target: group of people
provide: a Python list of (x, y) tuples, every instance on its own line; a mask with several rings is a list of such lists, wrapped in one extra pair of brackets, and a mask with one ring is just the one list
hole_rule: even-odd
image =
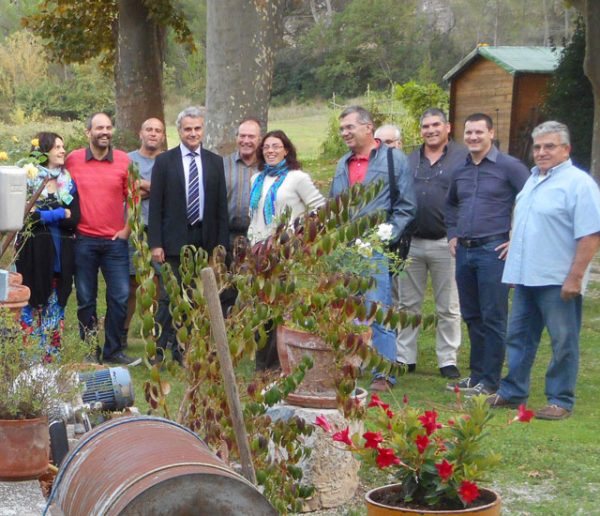
[[(600, 243), (600, 191), (591, 177), (571, 164), (569, 130), (558, 122), (544, 122), (532, 132), (535, 167), (530, 172), (519, 160), (497, 150), (492, 119), (481, 112), (468, 116), (464, 125), (464, 145), (450, 139), (450, 126), (443, 111), (431, 107), (419, 118), (423, 143), (407, 157), (402, 151), (401, 131), (392, 125), (375, 128), (371, 113), (359, 106), (350, 106), (341, 113), (339, 131), (349, 151), (339, 160), (328, 195), (336, 197), (355, 184), (384, 183), (378, 194), (353, 217), (384, 210), (392, 227), (391, 241), (410, 241), (409, 259), (403, 275), (390, 276), (386, 256), (373, 253), (374, 286), (366, 295), (368, 300), (416, 313), (420, 312), (430, 274), (437, 315), (436, 348), (439, 373), (450, 380), (448, 389), (486, 395), (492, 407), (512, 407), (527, 400), (531, 369), (544, 326), (551, 336), (553, 357), (546, 376), (547, 406), (535, 412), (539, 418), (562, 419), (572, 413), (578, 362), (578, 338), (586, 270)], [(180, 248), (191, 243), (211, 253), (218, 244), (230, 249), (237, 237), (247, 237), (252, 244), (268, 238), (286, 207), (294, 218), (319, 207), (326, 201), (307, 173), (302, 171), (294, 145), (282, 130), (264, 132), (259, 119), (247, 118), (238, 125), (235, 152), (223, 158), (203, 148), (204, 111), (190, 106), (179, 114), (176, 121), (180, 144), (163, 153), (165, 133), (163, 122), (153, 118), (142, 123), (139, 149), (127, 154), (112, 148), (112, 122), (106, 113), (95, 113), (87, 123), (88, 148), (73, 151), (66, 159), (62, 139), (52, 133), (39, 134), (40, 150), (48, 154), (47, 174), (51, 175), (34, 215), (34, 237), (24, 241), (18, 263), (26, 282), (37, 282), (31, 304), (23, 313), (23, 321), (54, 319), (61, 321), (74, 273), (81, 337), (97, 332), (98, 322), (96, 306), (98, 268), (105, 277), (107, 306), (103, 358), (108, 362), (128, 364), (133, 360), (123, 352), (135, 285), (127, 241), (129, 233), (124, 211), (128, 188), (127, 168), (130, 160), (139, 164), (141, 178), (138, 185), (152, 259), (158, 265), (167, 261), (178, 276)], [(372, 345), (388, 360), (403, 363), (410, 372), (416, 371), (418, 328), (394, 330), (373, 322)], [(162, 355), (170, 345), (175, 361), (182, 359), (171, 325), (168, 295), (161, 289), (157, 321), (163, 329), (158, 342)], [(470, 343), (469, 377), (460, 379), (456, 356), (461, 342), (461, 316), (467, 325)], [(392, 375), (374, 374), (371, 390), (389, 390), (397, 381)], [(508, 317), (509, 286), (516, 285), (510, 321)], [(508, 355), (508, 375), (500, 379), (506, 351)], [(42, 271), (34, 265), (55, 257)]]

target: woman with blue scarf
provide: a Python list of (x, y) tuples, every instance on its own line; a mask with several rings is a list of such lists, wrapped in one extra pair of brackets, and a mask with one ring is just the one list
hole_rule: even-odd
[(64, 324), (64, 310), (72, 288), (74, 268), (74, 257), (73, 250), (75, 230), (80, 218), (79, 200), (75, 183), (64, 166), (66, 154), (62, 137), (53, 132), (40, 132), (33, 141), (32, 153), (41, 153), (47, 156), (44, 166), (38, 165), (38, 172), (28, 177), (28, 191), (35, 191), (45, 182), (45, 186), (28, 219), (29, 228), (20, 234), (17, 243), (18, 255), (16, 265), (18, 270), (23, 276), (23, 283), (31, 289), (29, 304), (22, 311), (21, 326), (38, 340), (48, 362), (60, 351), (61, 336)]
[[(291, 221), (317, 208), (325, 203), (325, 199), (316, 187), (308, 174), (302, 171), (296, 156), (296, 149), (283, 131), (277, 130), (266, 133), (257, 151), (260, 173), (253, 176), (250, 203), (251, 219), (248, 235), (252, 244), (265, 240), (274, 233), (279, 218), (288, 206), (291, 210)], [(270, 320), (265, 326), (268, 337), (267, 344), (256, 352), (256, 370), (275, 369), (279, 367), (279, 362), (276, 344), (276, 332)]]
[(274, 232), (278, 219), (288, 206), (291, 210), (291, 221), (307, 212), (317, 208), (325, 203), (325, 199), (316, 187), (309, 175), (301, 170), (301, 166), (297, 159), (296, 149), (285, 133), (279, 129), (267, 133), (263, 138), (257, 152), (260, 173), (253, 175), (250, 201), (251, 221), (248, 233), (252, 245), (266, 239)]

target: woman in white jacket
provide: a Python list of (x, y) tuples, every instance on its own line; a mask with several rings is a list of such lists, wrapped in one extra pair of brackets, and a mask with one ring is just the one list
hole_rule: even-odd
[(288, 206), (291, 210), (291, 221), (307, 212), (317, 208), (325, 203), (325, 199), (316, 187), (309, 175), (301, 170), (300, 164), (297, 160), (296, 149), (285, 133), (279, 129), (267, 133), (263, 138), (258, 150), (259, 167), (260, 173), (254, 175), (252, 179), (251, 198), (250, 202), (251, 220), (248, 234), (252, 244), (265, 240), (274, 232), (278, 219)]

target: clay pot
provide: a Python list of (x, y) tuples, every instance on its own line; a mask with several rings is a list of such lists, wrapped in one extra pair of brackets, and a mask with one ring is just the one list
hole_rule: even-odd
[(27, 286), (22, 285), (22, 275), (16, 272), (11, 272), (9, 275), (9, 281), (8, 298), (4, 301), (0, 301), (0, 308), (6, 308), (13, 312), (16, 319), (20, 319), (22, 308), (27, 305), (31, 295), (30, 290)]
[[(311, 408), (337, 408), (337, 393), (335, 383), (338, 373), (335, 363), (334, 351), (319, 337), (308, 332), (279, 325), (277, 329), (277, 349), (283, 373), (289, 375), (306, 354), (310, 355), (314, 364), (312, 368), (306, 371), (304, 378), (296, 390), (285, 399), (288, 404)], [(352, 357), (348, 360), (358, 367), (360, 363), (360, 357)]]
[(48, 421), (46, 417), (32, 419), (10, 420), (0, 420), (0, 441), (2, 449), (0, 456), (0, 481), (15, 481), (37, 479), (47, 471), (49, 462), (49, 436)]
[(373, 489), (366, 493), (365, 498), (367, 506), (367, 516), (392, 516), (441, 515), (449, 516), (454, 515), (483, 516), (499, 516), (501, 508), (501, 498), (497, 493), (491, 490), (480, 488), (481, 498), (487, 502), (483, 505), (455, 510), (432, 510), (407, 508), (391, 506), (373, 501), (373, 497), (377, 498), (377, 494), (381, 494), (384, 491), (392, 491), (400, 488), (400, 484), (392, 484)]

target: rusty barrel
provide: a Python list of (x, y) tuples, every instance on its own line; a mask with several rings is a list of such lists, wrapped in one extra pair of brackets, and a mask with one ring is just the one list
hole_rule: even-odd
[(250, 515), (265, 516), (278, 514), (253, 484), (235, 472), (214, 454), (198, 436), (186, 428), (166, 419), (144, 416), (112, 420), (99, 426), (84, 436), (78, 445), (65, 459), (55, 481), (48, 505), (55, 512), (67, 516), (158, 515)]

